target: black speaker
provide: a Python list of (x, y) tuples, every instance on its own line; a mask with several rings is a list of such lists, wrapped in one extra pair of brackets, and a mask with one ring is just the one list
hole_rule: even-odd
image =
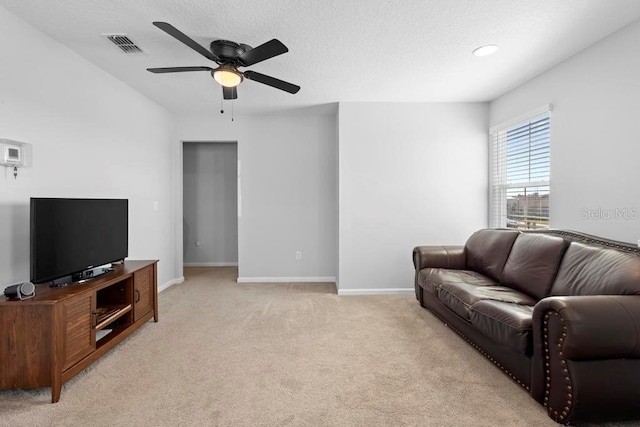
[(5, 296), (9, 298), (22, 300), (34, 297), (35, 295), (35, 287), (33, 283), (27, 281), (19, 284), (8, 286), (4, 291)]

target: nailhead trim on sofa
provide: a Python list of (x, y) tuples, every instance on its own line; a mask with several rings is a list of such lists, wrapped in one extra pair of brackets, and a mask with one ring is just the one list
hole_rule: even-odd
[[(560, 314), (555, 312), (547, 312), (544, 317), (543, 326), (543, 332), (544, 338), (543, 343), (545, 355), (545, 390), (544, 405), (547, 409), (549, 416), (557, 422), (564, 423), (569, 414), (572, 407), (572, 399), (573, 397), (571, 381), (569, 374), (567, 363), (562, 351), (562, 345), (567, 335), (567, 327), (564, 320)], [(557, 348), (558, 354), (563, 370), (564, 377), (566, 384), (566, 396), (567, 398), (565, 406), (562, 410), (556, 410), (549, 405), (549, 401), (551, 378), (550, 356), (551, 348)], [(555, 347), (550, 345), (548, 332), (548, 323), (551, 315), (558, 316), (562, 325), (563, 332)]]
[(541, 230), (519, 230), (523, 233), (546, 234), (562, 237), (570, 241), (581, 242), (588, 244), (592, 244), (615, 249), (627, 252), (636, 253), (640, 254), (640, 248), (625, 242), (618, 241), (599, 238), (588, 234), (572, 231), (549, 229), (545, 230), (539, 229)]

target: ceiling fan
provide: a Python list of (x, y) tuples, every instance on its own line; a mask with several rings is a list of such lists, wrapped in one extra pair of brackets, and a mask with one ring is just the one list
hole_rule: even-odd
[(167, 22), (153, 22), (154, 25), (176, 39), (217, 64), (217, 68), (202, 66), (148, 68), (147, 70), (153, 73), (165, 73), (199, 71), (209, 71), (214, 79), (223, 86), (223, 99), (237, 99), (237, 87), (245, 78), (294, 94), (300, 90), (300, 86), (295, 85), (273, 77), (249, 70), (242, 72), (237, 67), (247, 67), (271, 58), (288, 52), (288, 48), (278, 40), (274, 39), (254, 48), (248, 45), (225, 40), (216, 40), (211, 42), (208, 50)]

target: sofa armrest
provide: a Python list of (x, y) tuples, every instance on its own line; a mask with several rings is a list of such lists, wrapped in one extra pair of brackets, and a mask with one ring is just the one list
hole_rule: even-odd
[(419, 271), (425, 268), (437, 268), (460, 269), (464, 269), (466, 265), (466, 252), (464, 246), (418, 246), (413, 249), (413, 261), (415, 269), (414, 285), (416, 298), (423, 306), (423, 300), (422, 289), (418, 283), (418, 275)]
[(532, 363), (532, 396), (545, 405), (551, 419), (564, 424), (589, 420), (637, 417), (640, 413), (640, 406), (635, 403), (640, 400), (640, 389), (637, 385), (640, 381), (640, 295), (595, 295), (591, 296), (569, 296), (544, 298), (535, 305), (533, 316), (533, 337), (534, 353)]
[(416, 272), (426, 268), (435, 268), (464, 269), (466, 266), (466, 254), (464, 246), (419, 246), (414, 248), (413, 253), (413, 261)]
[(640, 295), (595, 295), (585, 296), (548, 297), (539, 301), (534, 310), (534, 323), (540, 322), (550, 312), (558, 313), (562, 321), (564, 335), (561, 344), (562, 351), (565, 358), (573, 360), (587, 360), (617, 358), (640, 358)]

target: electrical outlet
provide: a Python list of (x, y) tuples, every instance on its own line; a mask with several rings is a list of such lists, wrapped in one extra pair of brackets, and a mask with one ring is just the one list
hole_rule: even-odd
[(302, 252), (300, 251), (296, 251), (295, 256), (297, 261), (298, 260), (302, 260)]
[(640, 247), (640, 239), (637, 240), (638, 247)]

